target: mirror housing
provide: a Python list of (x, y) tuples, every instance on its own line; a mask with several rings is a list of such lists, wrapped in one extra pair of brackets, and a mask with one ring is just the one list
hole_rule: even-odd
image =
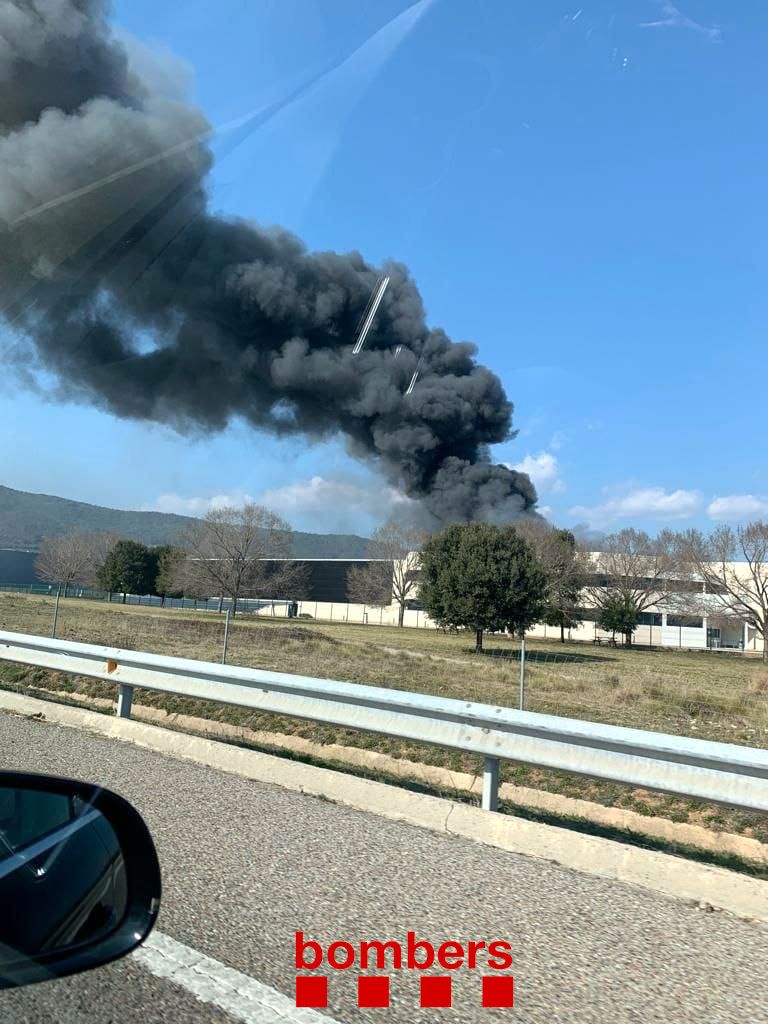
[(118, 959), (142, 944), (155, 925), (160, 904), (161, 876), (155, 845), (141, 816), (123, 797), (101, 787), (60, 777), (0, 771), (0, 990), (82, 972)]

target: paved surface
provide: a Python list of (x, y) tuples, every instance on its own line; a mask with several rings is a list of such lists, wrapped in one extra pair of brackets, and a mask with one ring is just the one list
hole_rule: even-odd
[[(561, 1022), (768, 1022), (765, 966), (768, 961), (768, 929), (636, 889), (458, 839), (441, 836), (78, 731), (0, 714), (0, 763), (1, 767), (72, 775), (113, 788), (131, 800), (144, 815), (157, 842), (164, 875), (164, 897), (159, 926), (160, 932), (292, 998), (294, 988), (294, 932), (299, 929), (326, 944), (336, 940), (402, 939), (409, 928), (433, 942), (507, 939), (515, 955), (515, 1010), (481, 1009), (478, 978), (464, 969), (455, 972), (453, 1010), (419, 1010), (416, 980), (406, 977), (394, 984), (392, 1009), (358, 1010), (354, 980), (343, 972), (332, 979), (328, 1014), (340, 1021), (389, 1021), (399, 1024), (445, 1019), (465, 1022), (507, 1020), (553, 1024)], [(235, 1018), (168, 981), (154, 977), (138, 959), (128, 959), (82, 976), (0, 994), (2, 1024), (95, 1024), (167, 1021), (230, 1022)]]

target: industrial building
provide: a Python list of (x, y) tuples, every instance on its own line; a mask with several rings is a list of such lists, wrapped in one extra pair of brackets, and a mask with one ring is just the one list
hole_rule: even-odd
[[(689, 607), (684, 610), (670, 608), (667, 599), (642, 611), (632, 642), (639, 646), (691, 649), (710, 649), (762, 653), (763, 641), (757, 629), (742, 618), (724, 614), (722, 602), (717, 594), (706, 594), (700, 585), (698, 593), (691, 595)], [(242, 602), (242, 610), (268, 617), (295, 615), (304, 619), (397, 626), (399, 606), (393, 601), (384, 607), (363, 605), (350, 601), (346, 584), (351, 567), (370, 564), (371, 559), (338, 559), (318, 558), (294, 560), (306, 568), (306, 586), (302, 596), (281, 594), (248, 595)], [(34, 571), (35, 551), (0, 551), (0, 584), (33, 585), (39, 583)], [(567, 631), (568, 640), (587, 642), (610, 639), (610, 635), (596, 625), (597, 609), (585, 601), (580, 611), (581, 625)], [(427, 616), (414, 591), (413, 599), (407, 601), (403, 625), (412, 628), (435, 628), (436, 624)], [(530, 629), (528, 636), (546, 639), (560, 639), (560, 628), (538, 624)], [(748, 571), (743, 563), (731, 563), (729, 568), (738, 573)], [(196, 607), (217, 607), (218, 601), (194, 602)], [(674, 581), (664, 581), (667, 592), (675, 591)], [(194, 603), (188, 598), (183, 604)]]
[[(744, 618), (727, 614), (720, 595), (706, 593), (703, 584), (686, 579), (681, 587), (676, 580), (660, 581), (665, 595), (659, 594), (659, 603), (651, 605), (640, 614), (640, 621), (633, 635), (633, 643), (638, 646), (690, 649), (708, 649), (762, 653), (763, 641), (759, 631)], [(382, 609), (346, 602), (344, 591), (340, 588), (335, 594), (335, 600), (305, 600), (298, 603), (299, 615), (326, 620), (397, 625), (398, 608), (394, 602)], [(612, 639), (611, 634), (597, 626), (598, 610), (586, 600), (578, 613), (582, 624), (567, 631), (567, 639), (579, 642), (592, 642)], [(427, 616), (414, 593), (414, 599), (407, 602), (404, 623), (406, 627), (435, 628), (436, 624)], [(529, 631), (528, 636), (546, 639), (560, 639), (560, 628), (537, 623)], [(730, 563), (728, 569), (738, 574), (747, 573), (747, 565), (740, 563)], [(681, 600), (670, 600), (669, 594), (686, 593), (685, 606)], [(262, 614), (275, 614), (271, 608), (263, 610)]]

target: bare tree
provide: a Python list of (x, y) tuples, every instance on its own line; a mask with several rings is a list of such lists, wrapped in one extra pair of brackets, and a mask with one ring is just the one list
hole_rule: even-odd
[(74, 533), (46, 538), (41, 544), (35, 566), (36, 575), (45, 581), (63, 586), (63, 595), (67, 597), (67, 591), (70, 585), (85, 582), (90, 560), (90, 548), (86, 535)]
[(408, 600), (415, 596), (418, 589), (419, 553), (428, 535), (424, 531), (402, 525), (394, 520), (390, 520), (375, 531), (371, 540), (371, 555), (375, 560), (349, 570), (347, 577), (347, 591), (353, 601), (377, 607), (384, 607), (393, 602), (398, 605), (398, 625), (403, 626), (405, 612)]
[(99, 572), (109, 555), (121, 538), (117, 532), (107, 530), (88, 534), (86, 536), (90, 552), (85, 577), (85, 582), (92, 586), (98, 585)]
[(305, 582), (305, 571), (302, 565), (290, 560), (291, 528), (285, 520), (263, 507), (253, 504), (247, 504), (239, 508), (227, 507), (210, 510), (203, 519), (197, 520), (186, 530), (180, 542), (187, 554), (179, 582), (187, 592), (209, 597), (220, 597), (220, 609), (224, 598), (231, 599), (233, 614), (236, 610), (239, 598), (250, 596), (265, 596), (270, 590), (273, 597), (281, 591), (292, 600), (300, 595)]
[(72, 584), (92, 584), (96, 582), (96, 574), (117, 540), (117, 535), (106, 533), (72, 533), (46, 538), (41, 545), (35, 564), (36, 573), (41, 579), (62, 585), (64, 597)]
[(545, 521), (529, 518), (514, 522), (514, 528), (533, 548), (546, 575), (546, 596), (542, 620), (548, 625), (559, 626), (561, 642), (565, 643), (565, 630), (580, 625), (579, 600), (585, 581), (585, 567), (573, 531), (555, 528)]
[[(669, 531), (663, 531), (654, 539), (646, 533), (632, 529), (625, 529), (603, 538), (600, 552), (584, 552), (582, 565), (585, 576), (585, 592), (593, 605), (600, 610), (616, 604), (617, 599), (626, 607), (633, 607), (638, 615), (650, 606), (665, 606), (677, 600), (676, 595), (684, 586), (682, 579), (684, 572), (675, 535)], [(627, 644), (631, 644), (631, 630), (625, 637)]]
[(758, 631), (763, 641), (763, 661), (768, 661), (768, 523), (760, 520), (734, 528), (724, 525), (717, 528), (707, 538), (699, 530), (690, 530), (677, 535), (678, 550), (692, 577), (703, 583), (705, 593), (697, 602), (699, 608), (712, 619), (745, 621)]

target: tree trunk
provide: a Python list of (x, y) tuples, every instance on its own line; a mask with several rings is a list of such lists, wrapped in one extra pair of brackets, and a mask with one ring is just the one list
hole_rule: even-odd
[(68, 584), (68, 580), (64, 582), (64, 587), (62, 596), (65, 598), (67, 597)]
[(122, 597), (122, 604), (126, 604), (126, 600), (127, 596), (126, 592), (123, 592)]
[(398, 626), (403, 628), (404, 622), (405, 605), (402, 601), (399, 605), (398, 616)]
[(480, 653), (483, 649), (483, 629), (476, 629), (476, 642), (475, 653)]
[(564, 623), (565, 622), (561, 621), (560, 631), (561, 635), (560, 640), (561, 638), (561, 643), (565, 643), (564, 627)]
[[(763, 645), (762, 660), (764, 663), (768, 662), (768, 621), (767, 619), (762, 632), (763, 638)], [(743, 647), (746, 653), (746, 641)]]
[(627, 632), (626, 634), (625, 632), (625, 646), (629, 648), (632, 644), (632, 634), (631, 632)]
[(219, 599), (218, 610), (220, 614), (223, 610), (223, 603), (224, 599), (223, 592)]

